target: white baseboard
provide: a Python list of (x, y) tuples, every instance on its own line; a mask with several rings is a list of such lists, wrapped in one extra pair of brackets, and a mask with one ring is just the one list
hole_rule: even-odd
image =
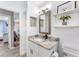
[(16, 47), (9, 47), (9, 49), (14, 49)]
[(65, 46), (63, 46), (63, 48), (64, 52), (70, 54), (71, 56), (69, 57), (79, 57), (79, 51), (75, 49)]
[(26, 53), (22, 55), (19, 56), (22, 57), (27, 57), (26, 54)]

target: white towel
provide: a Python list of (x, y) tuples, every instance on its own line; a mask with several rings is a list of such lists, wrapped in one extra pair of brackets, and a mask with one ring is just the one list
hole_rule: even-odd
[(56, 52), (52, 53), (51, 57), (58, 57), (59, 56), (57, 52), (55, 51)]

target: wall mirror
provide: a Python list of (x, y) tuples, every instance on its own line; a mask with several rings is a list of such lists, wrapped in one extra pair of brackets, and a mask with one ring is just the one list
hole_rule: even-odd
[(50, 12), (46, 7), (46, 9), (41, 11), (39, 15), (39, 33), (46, 34), (50, 34), (50, 28), (51, 26), (50, 22), (51, 24), (50, 19)]

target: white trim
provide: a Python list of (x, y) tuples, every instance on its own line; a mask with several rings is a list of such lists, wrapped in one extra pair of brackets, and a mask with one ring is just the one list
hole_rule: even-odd
[(15, 49), (15, 47), (11, 47), (10, 49)]
[(71, 57), (79, 57), (79, 51), (75, 49), (65, 46), (63, 46), (63, 48), (64, 52), (69, 54), (73, 56)]

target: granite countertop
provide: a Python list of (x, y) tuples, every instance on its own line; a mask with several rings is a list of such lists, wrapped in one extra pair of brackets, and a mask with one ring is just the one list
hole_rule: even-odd
[(28, 40), (44, 48), (49, 50), (53, 48), (53, 47), (57, 45), (57, 42), (53, 40), (52, 41), (48, 39), (46, 40), (42, 39), (44, 38), (36, 37), (30, 37)]

